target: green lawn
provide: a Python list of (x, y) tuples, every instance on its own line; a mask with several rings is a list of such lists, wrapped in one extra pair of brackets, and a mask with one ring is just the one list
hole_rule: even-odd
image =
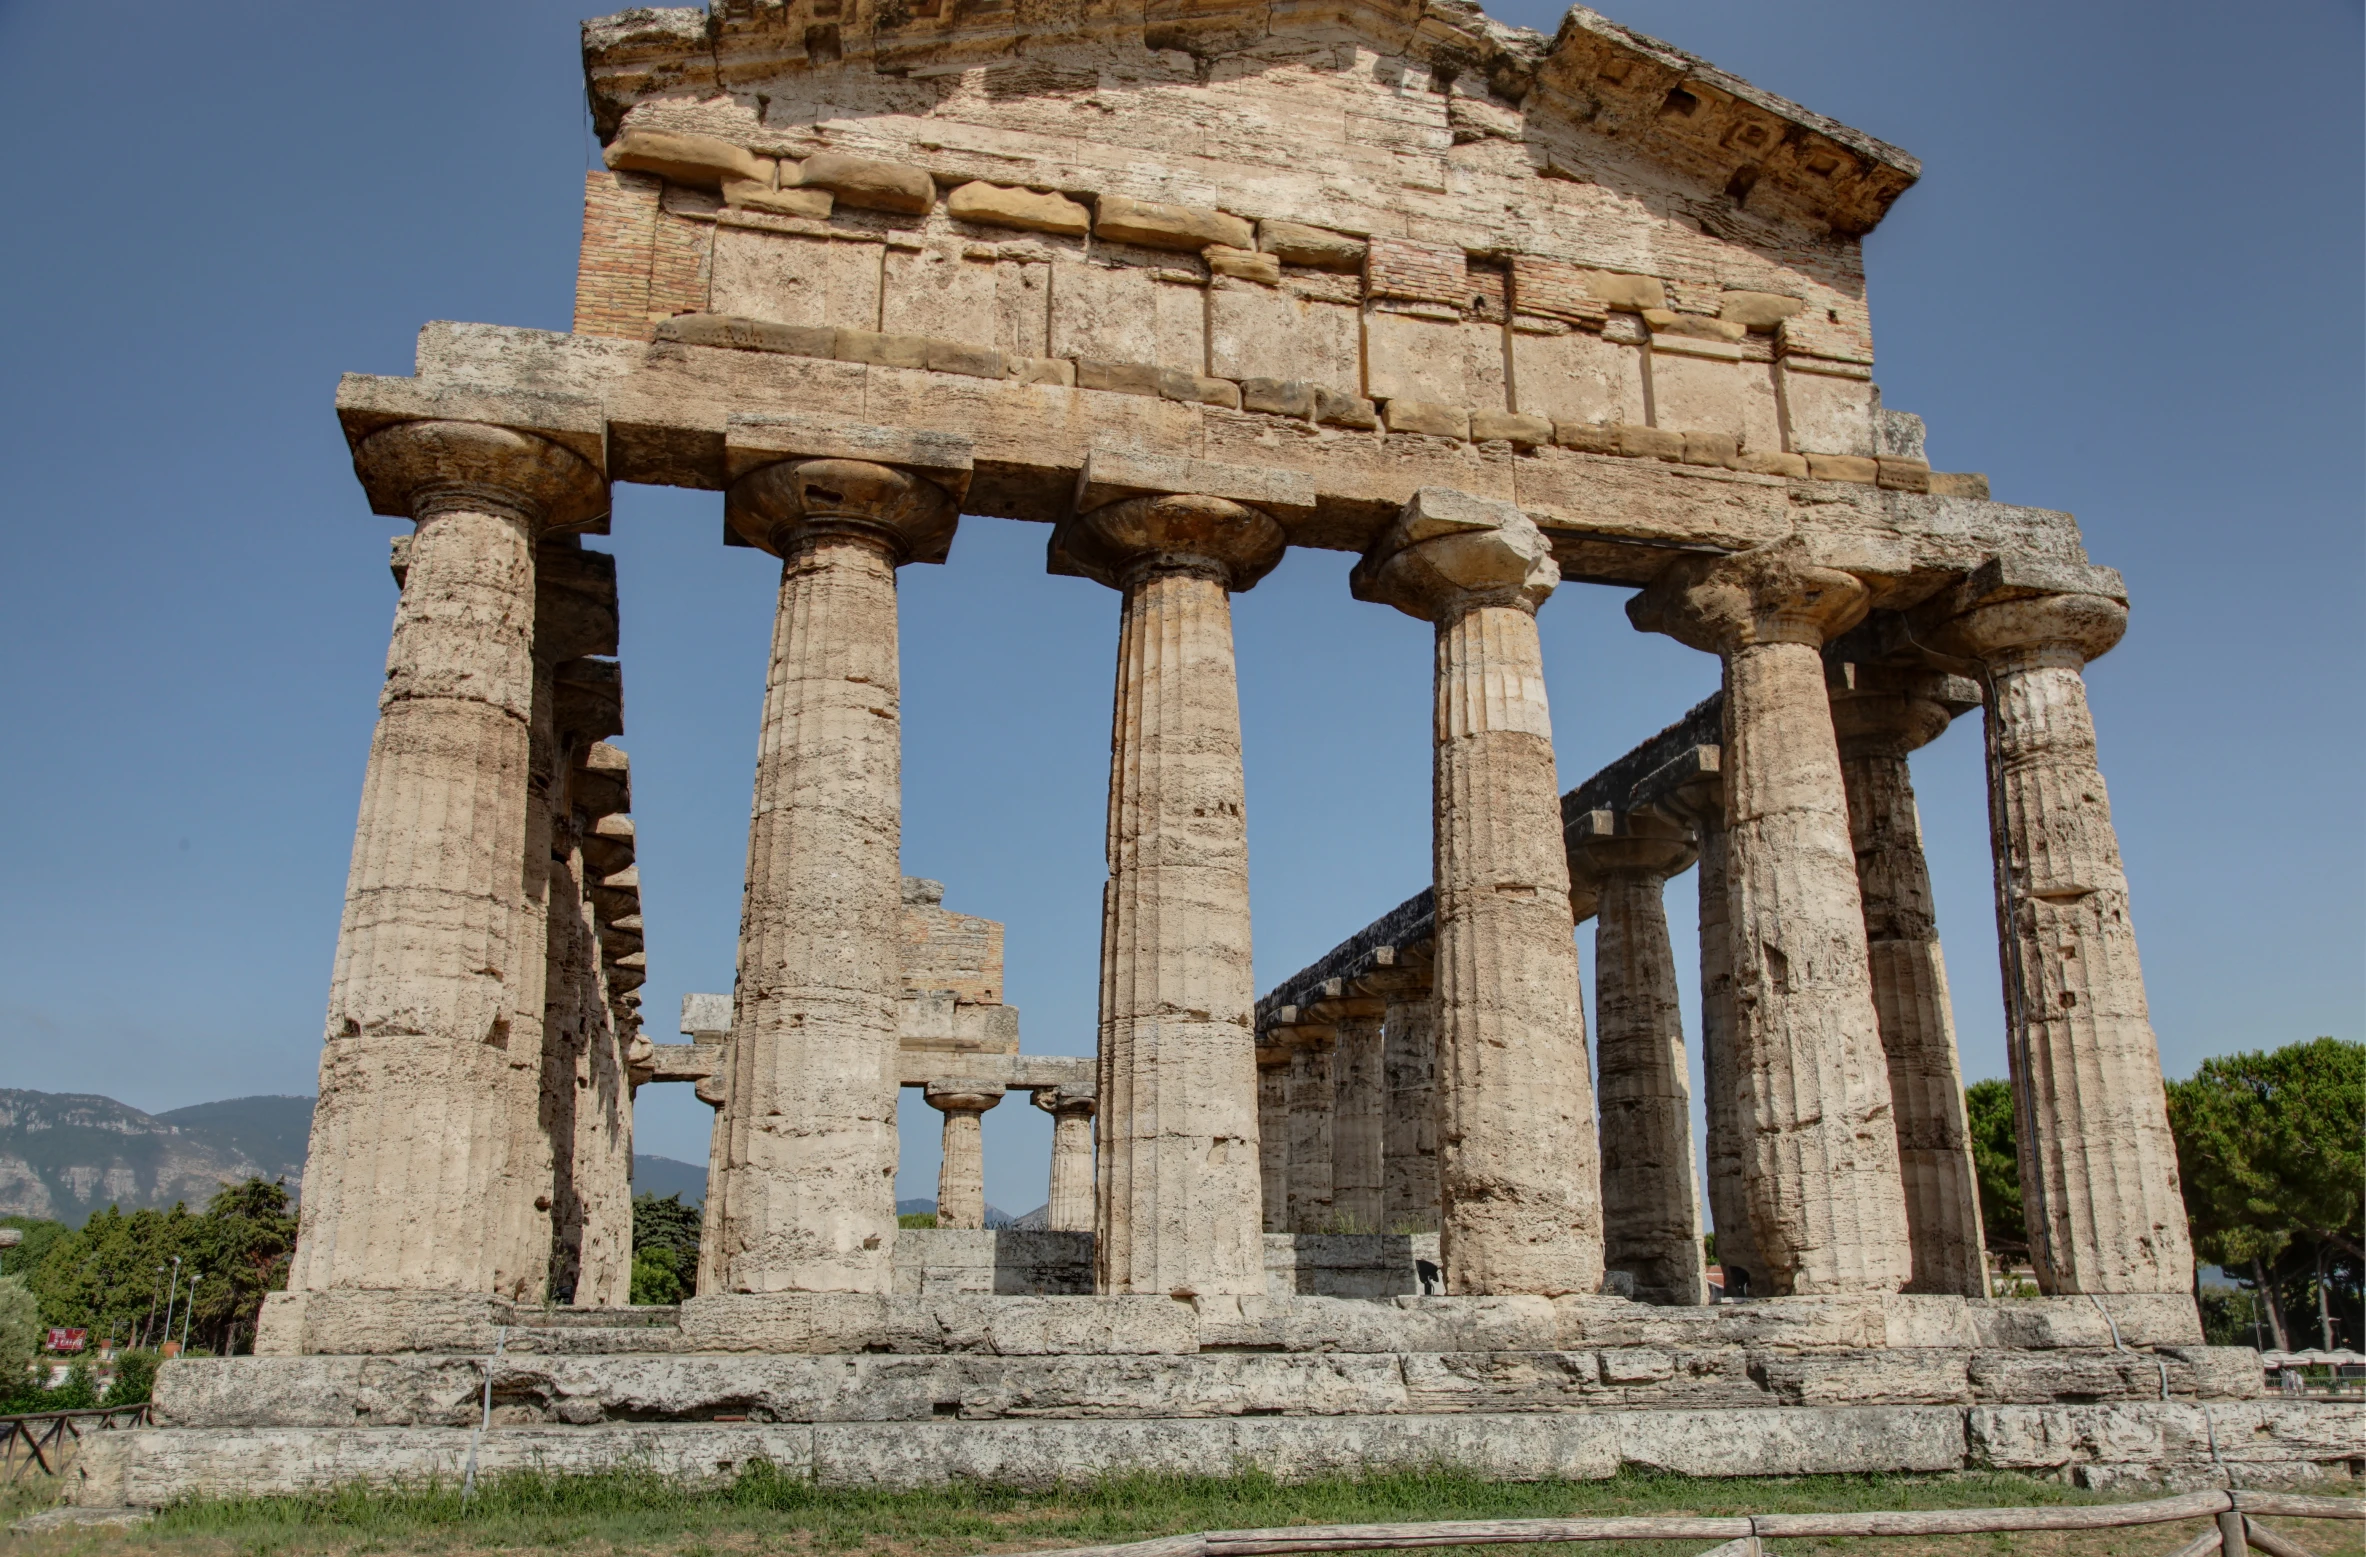
[[(759, 1467), (729, 1485), (690, 1491), (652, 1475), (625, 1472), (586, 1477), (511, 1475), (486, 1482), (465, 1508), (456, 1487), (426, 1486), (400, 1491), (349, 1490), (303, 1499), (211, 1500), (169, 1508), (148, 1528), (132, 1531), (70, 1531), (10, 1538), (9, 1551), (31, 1557), (88, 1553), (198, 1557), (226, 1554), (518, 1553), (562, 1549), (592, 1557), (733, 1557), (737, 1554), (860, 1552), (906, 1557), (951, 1557), (1109, 1543), (1208, 1528), (1584, 1514), (1703, 1513), (2064, 1504), (2112, 1501), (2039, 1479), (1999, 1474), (1706, 1481), (1633, 1474), (1592, 1482), (1494, 1483), (1447, 1471), (1286, 1484), (1255, 1474), (1223, 1479), (1127, 1476), (1040, 1493), (972, 1485), (912, 1493), (819, 1490)], [(1848, 1542), (1787, 1540), (1769, 1547), (1786, 1557), (1848, 1552), (1904, 1557), (1965, 1553), (2035, 1554), (2039, 1557), (2162, 1557), (2204, 1528), (2198, 1522), (2115, 1532)], [(1692, 1541), (1430, 1550), (1687, 1556), (1713, 1543)], [(2320, 1554), (2358, 1551), (2357, 1525), (2286, 1527)], [(22, 1489), (7, 1500), (10, 1519), (30, 1510), (38, 1494)]]

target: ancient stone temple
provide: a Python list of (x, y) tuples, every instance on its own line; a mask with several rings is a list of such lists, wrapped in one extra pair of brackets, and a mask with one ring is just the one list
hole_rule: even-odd
[[(1880, 402), (1861, 242), (1920, 173), (1914, 158), (1581, 8), (1548, 39), (1455, 0), (1011, 6), (916, 0), (718, 0), (585, 23), (585, 84), (605, 164), (588, 172), (573, 331), (429, 323), (411, 377), (348, 376), (336, 405), (370, 509), (397, 521), (398, 602), (335, 961), (294, 1279), (267, 1307), (256, 1356), (168, 1363), (151, 1431), (101, 1439), (85, 1495), (128, 1502), (529, 1465), (723, 1475), (758, 1458), (829, 1484), (1450, 1463), (1505, 1477), (2035, 1468), (2081, 1480), (2304, 1480), (2366, 1461), (2366, 1425), (2330, 1405), (2264, 1397), (2255, 1353), (2205, 1345), (2137, 942), (2081, 672), (2120, 637), (2128, 601), (2067, 514), (1991, 501), (1984, 477), (1932, 471), (1920, 421)], [(1001, 990), (1001, 929), (900, 873), (899, 570), (959, 566), (961, 526), (1041, 525), (1049, 570), (1108, 588), (1114, 686), (1097, 1053), (1030, 1056)], [(1295, 546), (1334, 554), (1340, 588), (1434, 635), (1434, 878), (1262, 1001), (1253, 985), (1241, 739), (1231, 607)], [(619, 481), (713, 491), (719, 539), (777, 578), (734, 991), (687, 1001), (679, 1044), (643, 1033), (644, 952), (617, 628), (631, 585), (597, 547)], [(1984, 727), (2021, 1168), (2042, 1297), (1990, 1297), (1909, 754), (1975, 713)], [(1619, 589), (1636, 626), (1719, 657), (1721, 694), (1564, 793), (1541, 650), (1555, 592)], [(675, 1309), (627, 1303), (633, 1090), (689, 1083), (716, 1111), (698, 1294)], [(1044, 1229), (983, 1229), (980, 1119), (1021, 1091), (1056, 1120)], [(941, 1227), (900, 1231), (892, 1202), (899, 1088), (942, 1114)], [(1701, 1031), (1683, 1029), (1665, 886), (1696, 874)], [(1590, 919), (1598, 1032), (1586, 1033), (1576, 927)], [(1693, 1043), (1700, 1044), (1706, 1140), (1693, 1140)]]

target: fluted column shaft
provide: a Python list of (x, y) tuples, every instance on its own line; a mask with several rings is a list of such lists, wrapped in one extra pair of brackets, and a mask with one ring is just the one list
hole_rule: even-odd
[(1047, 1227), (1052, 1231), (1090, 1232), (1093, 1226), (1093, 1119), (1097, 1101), (1090, 1095), (1072, 1094), (1061, 1088), (1034, 1092), (1032, 1102), (1053, 1116), (1054, 1125), (1047, 1204)]
[[(605, 483), (583, 458), (539, 437), (478, 424), (415, 421), (374, 433), (355, 455), (366, 483), (405, 495), (416, 519), (364, 786), (335, 964), (291, 1291), (343, 1288), (494, 1291), (520, 1279), (504, 1218), (516, 1057), (539, 1067), (540, 967), (521, 967), (522, 919), (541, 905), (529, 897), (528, 800), (534, 690), (535, 543), (546, 524), (577, 522), (605, 509)], [(531, 1032), (518, 1032), (530, 999)]]
[(1745, 1186), (1750, 1156), (1741, 1110), (1741, 1079), (1735, 1061), (1735, 1009), (1727, 849), (1722, 772), (1690, 787), (1685, 804), (1698, 852), (1696, 872), (1707, 1198), (1716, 1235), (1718, 1262), (1729, 1299), (1764, 1291), (1764, 1267), (1757, 1254)]
[(2105, 596), (2066, 594), (2007, 600), (1975, 608), (1953, 624), (1945, 637), (1986, 664), (1991, 824), (2025, 1211), (2039, 1283), (2053, 1293), (2189, 1292), (2192, 1253), (2120, 852), (2098, 756), (2082, 669), (2118, 639), (2126, 621), (2125, 603)]
[(1549, 716), (1534, 612), (1560, 578), (1540, 532), (1516, 507), (1424, 488), (1358, 564), (1350, 584), (1361, 598), (1381, 600), (1435, 624), (1433, 805), (1442, 1264), (1449, 1293), (1566, 1295), (1598, 1291), (1603, 1274), (1597, 1142)]
[(1910, 1275), (1904, 1208), (1886, 1070), (1871, 993), (1862, 904), (1821, 654), (1823, 641), (1863, 615), (1865, 587), (1846, 573), (1814, 566), (1785, 546), (1719, 559), (1690, 559), (1675, 565), (1629, 607), (1637, 623), (1723, 654), (1727, 859), (1738, 1097), (1751, 1138), (1745, 1188), (1761, 1272), (1753, 1269), (1752, 1293), (1895, 1292)]
[(1258, 1071), (1258, 1102), (1262, 1228), (1265, 1233), (1290, 1232), (1288, 1198), (1290, 1148), (1289, 1105), (1290, 1066), (1288, 1061), (1261, 1062)]
[(1333, 1230), (1335, 1223), (1335, 1051), (1330, 1043), (1301, 1042), (1292, 1052), (1287, 1085), (1289, 1144), (1287, 1191), (1288, 1232), (1317, 1233)]
[(937, 1227), (951, 1229), (983, 1229), (985, 1211), (982, 1146), (982, 1114), (1000, 1102), (1004, 1089), (963, 1084), (952, 1086), (929, 1085), (923, 1093), (928, 1104), (943, 1113), (941, 1162), (937, 1198)]
[(1948, 706), (1903, 684), (1915, 678), (1936, 685), (1946, 678), (1851, 664), (1839, 670), (1854, 686), (1834, 685), (1832, 698), (1867, 930), (1871, 981), (1893, 1100), (1912, 1261), (1907, 1291), (1985, 1297), (1988, 1291), (1978, 1197), (1949, 992), (1907, 754), (1946, 729)]
[(890, 552), (865, 536), (820, 533), (784, 558), (759, 753), (727, 1104), (730, 1134), (725, 1290), (890, 1290), (894, 1216), (896, 1003), (900, 980), (894, 937), (899, 898), (900, 756), (894, 565)]
[(1282, 548), (1278, 526), (1261, 512), (1215, 498), (1157, 497), (1125, 500), (1071, 519), (1054, 538), (1082, 568), (1123, 591), (1113, 714), (1098, 1060), (1096, 1283), (1100, 1292), (1209, 1297), (1263, 1292), (1262, 1212), (1244, 788), (1229, 595), (1269, 569)]
[(1601, 1114), (1603, 1222), (1606, 1266), (1632, 1275), (1638, 1299), (1691, 1306), (1707, 1299), (1691, 1126), (1691, 1102), (1674, 958), (1663, 906), (1665, 876), (1691, 850), (1673, 839), (1614, 836), (1572, 846), (1574, 856), (1590, 855), (1588, 874), (1597, 897), (1595, 944), (1597, 1083)]
[(1335, 1030), (1332, 1204), (1335, 1223), (1344, 1230), (1369, 1233), (1384, 1232), (1384, 1137), (1387, 1100), (1381, 1010), (1378, 1002), (1359, 1002), (1359, 1009), (1340, 1016)]
[(783, 560), (756, 773), (724, 1116), (723, 1223), (713, 1265), (721, 1291), (891, 1291), (895, 1212), (900, 801), (900, 724), (895, 571), (920, 534), (950, 527), (950, 505), (941, 489), (896, 469), (856, 461), (814, 460), (772, 464), (741, 477), (730, 494), (736, 512), (751, 516)]
[(1388, 1097), (1383, 1160), (1384, 1188), (1382, 1230), (1394, 1232), (1437, 1232), (1439, 1224), (1435, 1087), (1435, 1002), (1425, 983), (1420, 989), (1399, 992), (1390, 999), (1383, 1018), (1384, 1065)]

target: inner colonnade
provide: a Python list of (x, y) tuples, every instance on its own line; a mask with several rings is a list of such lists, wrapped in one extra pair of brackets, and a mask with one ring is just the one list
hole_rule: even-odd
[[(2182, 1292), (2191, 1279), (2136, 956), (2079, 673), (2125, 620), (2114, 574), (1988, 563), (1910, 610), (1870, 614), (1868, 585), (1794, 540), (1672, 560), (1628, 606), (1636, 625), (1721, 656), (1724, 691), (1565, 798), (1557, 792), (1536, 611), (1561, 581), (1550, 541), (1516, 504), (1442, 487), (1418, 488), (1352, 568), (1352, 592), (1431, 623), (1436, 637), (1433, 887), (1264, 1000), (1251, 987), (1244, 801), (1229, 601), (1277, 564), (1303, 483), (1267, 470), (1095, 454), (1050, 542), (1051, 563), (1120, 595), (1098, 1054), (1091, 1086), (1029, 1088), (1061, 1121), (1053, 1225), (1078, 1225), (1089, 1193), (1097, 1291), (1201, 1298), (1264, 1291), (1263, 1232), (1434, 1231), (1447, 1294), (1626, 1294), (1668, 1304), (1706, 1301), (1685, 1061), (1661, 886), (1699, 860), (1708, 1196), (1732, 1295), (1986, 1291), (1953, 1034), (1906, 758), (1962, 711), (1984, 708), (2024, 1176), (2040, 1280), (2053, 1292)], [(585, 959), (584, 934), (637, 944), (638, 916), (597, 912), (630, 872), (582, 880), (600, 823), (570, 793), (614, 729), (562, 694), (567, 668), (614, 636), (611, 580), (586, 637), (563, 591), (592, 561), (573, 536), (606, 511), (600, 471), (550, 430), (412, 417), (359, 439), (356, 464), (382, 505), (414, 514), (331, 1009), (332, 1030), (323, 1126), (341, 1147), (307, 1197), (298, 1288), (419, 1284), (620, 1302), (617, 1158), (635, 1080), (694, 1079), (718, 1110), (701, 1281), (724, 1293), (891, 1291), (897, 1086), (916, 1080), (945, 1117), (947, 1222), (976, 1226), (978, 1119), (1007, 1089), (990, 1077), (911, 1076), (901, 1049), (897, 568), (946, 558), (973, 463), (966, 439), (797, 416), (731, 427), (725, 512), (733, 535), (780, 558), (781, 581), (760, 738), (737, 988), (724, 1042), (687, 1071), (639, 1037), (626, 958)], [(365, 1039), (399, 1013), (476, 1041), (406, 1058), (393, 1110)], [(603, 996), (602, 1042), (546, 1040), (561, 979)], [(479, 972), (419, 978), (429, 938), (452, 941), (456, 968), (548, 964), (522, 1001)], [(1572, 924), (1596, 920), (1600, 1070), (1589, 1064)], [(503, 1230), (480, 1247), (406, 1243), (424, 1205), (440, 1220)], [(551, 1111), (586, 1095), (601, 1100), (608, 1168)], [(584, 1180), (572, 1243), (553, 1193)], [(367, 1193), (350, 1193), (338, 1169), (369, 1165)]]

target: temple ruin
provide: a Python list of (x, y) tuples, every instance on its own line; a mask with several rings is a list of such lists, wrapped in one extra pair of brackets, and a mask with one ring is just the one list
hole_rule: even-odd
[[(1984, 477), (1931, 470), (1919, 421), (1880, 402), (1861, 241), (1920, 172), (1911, 156), (1580, 7), (1548, 39), (1453, 0), (1321, 4), (719, 0), (586, 22), (585, 83), (605, 165), (588, 173), (573, 331), (429, 323), (411, 377), (347, 376), (335, 403), (371, 511), (410, 525), (332, 982), (295, 1272), (250, 1357), (168, 1362), (152, 1429), (88, 1450), (87, 1499), (133, 1503), (528, 1465), (723, 1475), (754, 1460), (841, 1485), (1452, 1463), (1502, 1477), (2022, 1468), (2078, 1479), (2270, 1484), (2358, 1471), (2366, 1425), (2326, 1403), (2265, 1397), (2256, 1353), (2204, 1345), (2154, 1038), (2082, 670), (2120, 638), (2128, 600), (2065, 513), (1992, 501)], [(1000, 930), (900, 874), (899, 568), (950, 565), (959, 525), (1041, 524), (1049, 569), (1109, 588), (1116, 664), (1097, 1055), (1028, 1056), (1000, 989)], [(1253, 986), (1239, 711), (1230, 606), (1293, 546), (1338, 553), (1342, 588), (1435, 632), (1434, 879), (1262, 1001)], [(650, 1039), (613, 561), (593, 548), (619, 481), (716, 491), (720, 541), (779, 571), (734, 991), (687, 1002), (684, 1044)], [(2021, 1168), (2041, 1297), (1990, 1297), (1908, 754), (1960, 716), (1983, 721)], [(1566, 795), (1555, 770), (1538, 610), (1558, 588), (1619, 588), (1635, 626), (1720, 657), (1721, 694)], [(632, 1094), (686, 1082), (717, 1110), (698, 1294), (675, 1309), (627, 1305)], [(1056, 1117), (1047, 1230), (980, 1230), (979, 1118), (1018, 1091)], [(1697, 862), (1708, 1175), (1700, 1183), (1663, 884)], [(893, 1206), (898, 1090), (943, 1113), (942, 1230), (900, 1235)], [(1574, 927), (1591, 918), (1600, 1031), (1587, 1041)], [(1700, 1235), (1713, 1225), (1728, 1280), (1712, 1303)]]

